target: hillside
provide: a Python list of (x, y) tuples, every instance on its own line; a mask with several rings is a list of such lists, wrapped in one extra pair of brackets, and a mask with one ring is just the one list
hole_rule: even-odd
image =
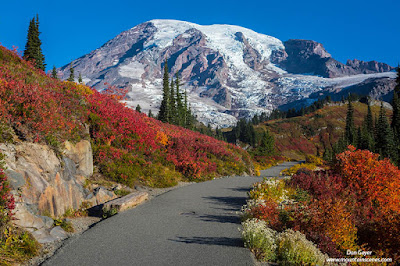
[(66, 140), (76, 143), (83, 139), (91, 140), (95, 165), (106, 178), (131, 186), (139, 183), (152, 186), (173, 186), (180, 180), (203, 180), (218, 176), (239, 174), (253, 172), (249, 155), (244, 151), (234, 146), (201, 134), (175, 126), (166, 124), (130, 109), (118, 101), (118, 96), (102, 94), (86, 86), (71, 82), (65, 82), (50, 78), (44, 73), (35, 69), (16, 54), (0, 46), (0, 143), (9, 142), (30, 142), (46, 144), (52, 147), (59, 154)]
[[(322, 155), (326, 147), (332, 147), (342, 135), (344, 131), (346, 118), (347, 108), (347, 104), (330, 104), (312, 113), (302, 116), (284, 119), (271, 120), (257, 126), (257, 131), (266, 128), (275, 136), (275, 146), (278, 152), (282, 155), (295, 160), (303, 159), (306, 154), (318, 155)], [(356, 126), (360, 126), (367, 112), (367, 105), (358, 102), (354, 104), (354, 121)], [(379, 104), (371, 106), (374, 117), (379, 114)], [(390, 115), (389, 110), (386, 114)]]

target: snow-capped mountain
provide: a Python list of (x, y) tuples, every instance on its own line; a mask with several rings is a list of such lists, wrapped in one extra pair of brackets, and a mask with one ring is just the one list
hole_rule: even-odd
[(127, 104), (134, 107), (139, 103), (143, 111), (151, 110), (157, 114), (162, 92), (162, 72), (166, 58), (170, 69), (170, 75), (179, 74), (183, 84), (183, 89), (187, 90), (192, 108), (200, 121), (213, 126), (225, 127), (235, 124), (238, 117), (249, 117), (257, 113), (270, 111), (280, 105), (306, 98), (313, 93), (334, 88), (343, 88), (373, 79), (383, 77), (395, 78), (395, 72), (376, 73), (393, 70), (390, 66), (381, 63), (365, 62), (354, 60), (345, 65), (335, 60), (325, 50), (321, 44), (312, 41), (290, 40), (284, 43), (277, 39), (242, 27), (229, 25), (214, 25), (204, 26), (188, 22), (172, 20), (153, 20), (141, 24), (120, 34), (99, 48), (59, 69), (59, 73), (63, 79), (68, 79), (71, 64), (76, 73), (81, 74), (85, 83), (99, 90), (106, 88), (109, 84), (117, 87), (129, 89)]

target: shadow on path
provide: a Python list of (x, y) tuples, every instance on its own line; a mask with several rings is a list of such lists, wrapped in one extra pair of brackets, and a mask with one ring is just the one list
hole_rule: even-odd
[(182, 243), (191, 244), (212, 245), (222, 246), (239, 247), (243, 247), (243, 243), (241, 239), (239, 238), (218, 237), (183, 237), (177, 236), (176, 239), (168, 239), (168, 240)]
[(203, 199), (209, 200), (209, 201), (214, 203), (220, 205), (220, 204), (225, 205), (229, 207), (237, 208), (237, 210), (240, 210), (241, 206), (245, 204), (247, 198), (245, 197), (223, 197), (212, 196), (208, 197), (203, 197)]
[(202, 215), (198, 217), (203, 221), (209, 222), (226, 223), (240, 224), (240, 219), (238, 216), (228, 215)]

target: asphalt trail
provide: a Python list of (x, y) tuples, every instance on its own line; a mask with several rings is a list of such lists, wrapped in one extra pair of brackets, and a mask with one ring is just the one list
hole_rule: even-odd
[[(159, 196), (135, 208), (114, 216), (99, 223), (78, 237), (67, 240), (65, 245), (57, 251), (55, 255), (46, 261), (43, 265), (144, 265), (255, 265), (250, 251), (244, 248), (239, 232), (240, 220), (237, 213), (245, 202), (247, 197), (246, 193), (253, 183), (260, 181), (261, 177), (240, 176), (212, 180), (175, 189)], [(297, 163), (285, 163), (261, 172), (262, 176), (270, 177), (278, 176), (280, 171)]]

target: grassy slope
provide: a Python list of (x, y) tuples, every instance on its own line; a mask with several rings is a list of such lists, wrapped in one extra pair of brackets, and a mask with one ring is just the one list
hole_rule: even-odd
[(52, 79), (42, 72), (35, 69), (6, 48), (0, 46), (0, 142), (21, 140), (48, 144), (58, 151), (65, 140), (77, 141), (90, 138), (93, 147), (95, 163), (103, 174), (108, 178), (131, 186), (138, 182), (153, 186), (170, 186), (181, 180), (205, 180), (216, 176), (237, 174), (253, 172), (249, 154), (234, 146), (207, 136), (179, 127), (163, 123), (126, 107), (112, 96), (101, 94), (83, 85)]
[[(268, 128), (274, 135), (276, 148), (280, 154), (289, 158), (297, 160), (302, 159), (309, 154), (315, 155), (319, 152), (322, 157), (325, 147), (329, 147), (334, 144), (343, 133), (345, 127), (345, 123), (347, 110), (347, 104), (335, 104), (323, 108), (305, 116), (283, 119), (269, 121), (258, 126), (257, 129)], [(356, 127), (361, 125), (367, 112), (367, 105), (360, 103), (353, 103), (354, 109), (354, 118)], [(379, 114), (379, 106), (372, 106), (371, 108), (374, 116)]]

